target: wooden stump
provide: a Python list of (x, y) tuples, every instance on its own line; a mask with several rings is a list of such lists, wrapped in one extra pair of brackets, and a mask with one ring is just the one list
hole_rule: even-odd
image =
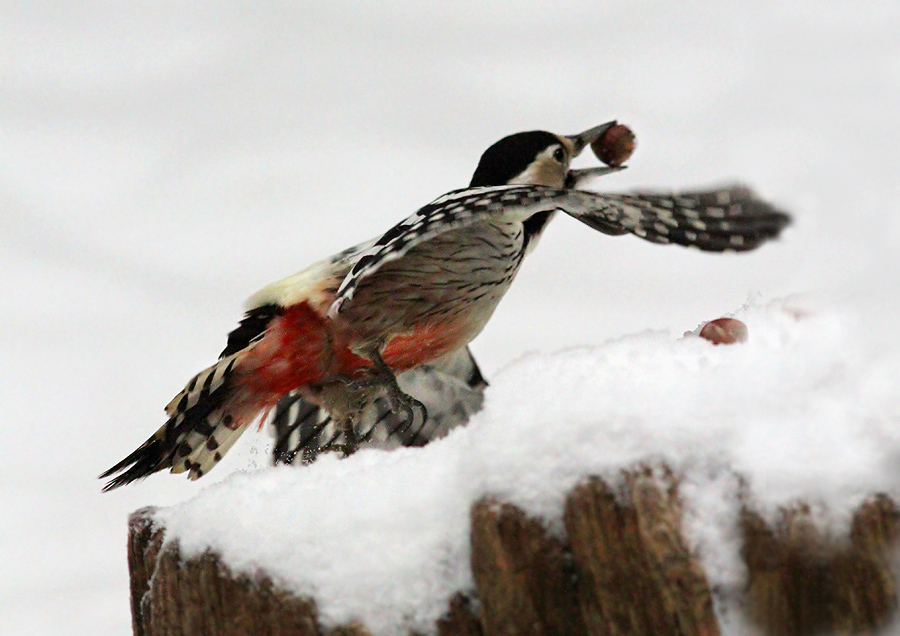
[(583, 585), (578, 586), (582, 612), (592, 634), (664, 634), (691, 636), (711, 636), (719, 634), (710, 591), (702, 569), (681, 536), (681, 508), (675, 496), (674, 482), (661, 483), (645, 470), (628, 476), (623, 496), (619, 498), (607, 484), (595, 479), (575, 489), (568, 499), (565, 516), (566, 526)]
[[(130, 519), (129, 562), (132, 595), (133, 627), (135, 636), (198, 636), (206, 634), (221, 636), (265, 635), (270, 636), (319, 636), (315, 604), (309, 600), (297, 598), (276, 588), (271, 581), (263, 577), (252, 579), (242, 576), (234, 577), (212, 552), (190, 560), (182, 559), (176, 543), (163, 545), (163, 529), (153, 528), (151, 508), (145, 508), (134, 513)], [(343, 636), (362, 636), (368, 632), (362, 630), (338, 632)]]
[(759, 515), (750, 511), (743, 512), (744, 556), (749, 571), (748, 592), (748, 609), (751, 616), (767, 633), (776, 636), (804, 636), (824, 633), (845, 634), (871, 634), (884, 627), (896, 611), (898, 602), (896, 575), (892, 568), (891, 553), (900, 538), (900, 508), (886, 496), (876, 496), (857, 510), (853, 517), (849, 539), (840, 542), (821, 532), (812, 520), (808, 506), (784, 511), (775, 526), (768, 526)]
[[(670, 474), (641, 468), (630, 472), (616, 486), (593, 478), (574, 489), (567, 498), (564, 515), (565, 537), (555, 536), (514, 506), (488, 499), (475, 503), (471, 511), (471, 562), (476, 588), (456, 595), (435, 629), (440, 636), (620, 636), (654, 634), (681, 636), (714, 636), (720, 633), (707, 578), (681, 533), (682, 513), (676, 480)], [(898, 586), (891, 556), (900, 539), (900, 508), (885, 496), (874, 496), (854, 513), (849, 538), (837, 539), (817, 527), (807, 507), (799, 506), (786, 511), (771, 525), (751, 510), (743, 510), (741, 528), (748, 577), (745, 598), (734, 599), (766, 635), (803, 636), (829, 631), (839, 634), (871, 634), (891, 620), (898, 607)], [(141, 509), (130, 517), (129, 555), (134, 635), (139, 636), (237, 635), (368, 636), (364, 625), (353, 624), (327, 630), (320, 625), (314, 600), (298, 598), (276, 587), (267, 577), (234, 576), (211, 552), (185, 561), (175, 541), (164, 542), (165, 529), (153, 526), (153, 509)]]
[(540, 523), (528, 518), (516, 507), (485, 500), (475, 504), (472, 510), (471, 544), (473, 573), (481, 603), (481, 620), (485, 634), (582, 636), (587, 634), (579, 609), (575, 582), (577, 577), (570, 550), (560, 539), (550, 536)]

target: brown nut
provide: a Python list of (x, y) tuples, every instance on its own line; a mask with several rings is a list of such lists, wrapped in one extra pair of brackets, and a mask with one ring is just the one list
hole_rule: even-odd
[(610, 166), (619, 166), (630, 158), (636, 148), (636, 139), (634, 133), (627, 126), (617, 123), (591, 144), (591, 148), (595, 155), (604, 163)]
[(739, 342), (746, 342), (748, 338), (748, 331), (746, 325), (741, 321), (731, 318), (720, 318), (709, 322), (703, 326), (698, 335), (716, 345), (721, 344), (731, 344)]

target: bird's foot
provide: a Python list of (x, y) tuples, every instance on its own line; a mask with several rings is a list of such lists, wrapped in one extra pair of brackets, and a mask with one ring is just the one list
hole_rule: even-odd
[(376, 351), (367, 356), (373, 361), (373, 367), (367, 370), (365, 376), (356, 381), (359, 389), (386, 401), (387, 408), (401, 419), (401, 423), (394, 432), (400, 432), (412, 429), (419, 429), (424, 425), (427, 418), (427, 410), (422, 402), (403, 391), (398, 384), (393, 370), (388, 367)]

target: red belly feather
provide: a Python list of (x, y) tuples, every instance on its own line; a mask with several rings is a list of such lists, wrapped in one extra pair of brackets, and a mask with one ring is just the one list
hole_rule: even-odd
[(427, 325), (418, 328), (411, 333), (396, 336), (387, 343), (382, 355), (385, 362), (390, 368), (396, 371), (403, 371), (431, 361), (455, 350), (465, 344), (460, 334), (460, 329), (452, 325), (440, 324), (431, 326)]
[[(283, 314), (273, 319), (261, 340), (254, 344), (239, 361), (237, 367), (241, 385), (261, 408), (273, 405), (283, 395), (302, 386), (325, 383), (339, 375), (352, 377), (361, 370), (372, 366), (371, 362), (351, 351), (352, 341), (344, 332), (336, 332), (306, 301), (287, 308)], [(458, 327), (441, 324), (422, 326), (410, 333), (399, 335), (391, 339), (384, 349), (382, 356), (386, 364), (396, 372), (401, 372), (438, 358), (463, 345)]]
[(272, 320), (261, 340), (251, 347), (241, 359), (238, 365), (242, 386), (266, 403), (273, 403), (281, 396), (301, 386), (322, 382), (325, 378), (332, 359), (331, 340), (324, 321), (307, 303), (303, 302), (287, 308), (283, 314)]

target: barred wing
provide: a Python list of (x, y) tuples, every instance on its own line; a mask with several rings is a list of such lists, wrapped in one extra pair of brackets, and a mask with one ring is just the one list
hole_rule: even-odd
[[(790, 223), (790, 217), (757, 197), (746, 187), (735, 186), (725, 188), (674, 194), (655, 193), (609, 194), (572, 193), (585, 198), (578, 205), (562, 208), (567, 213), (591, 227), (605, 233), (615, 235), (630, 233), (652, 242), (666, 244), (670, 243), (697, 248), (704, 251), (749, 251), (774, 238)], [(601, 197), (607, 203), (606, 207), (597, 205), (594, 197)]]
[(523, 221), (538, 212), (557, 209), (560, 197), (564, 197), (568, 191), (540, 186), (489, 186), (454, 190), (440, 197), (386, 232), (372, 247), (361, 255), (341, 284), (329, 311), (330, 317), (337, 317), (344, 305), (351, 300), (359, 283), (376, 272), (385, 264), (401, 258), (411, 249), (449, 231), (493, 220), (499, 222), (519, 220)]
[(778, 235), (790, 223), (790, 217), (755, 197), (748, 188), (736, 187), (678, 194), (607, 194), (542, 186), (498, 186), (457, 190), (442, 196), (390, 230), (362, 253), (340, 285), (335, 299), (329, 309), (329, 316), (337, 316), (363, 280), (376, 274), (383, 265), (403, 257), (410, 250), (445, 232), (485, 222), (507, 223), (526, 220), (538, 213), (559, 210), (606, 234), (619, 235), (630, 233), (654, 243), (674, 243), (709, 251), (747, 251)]

